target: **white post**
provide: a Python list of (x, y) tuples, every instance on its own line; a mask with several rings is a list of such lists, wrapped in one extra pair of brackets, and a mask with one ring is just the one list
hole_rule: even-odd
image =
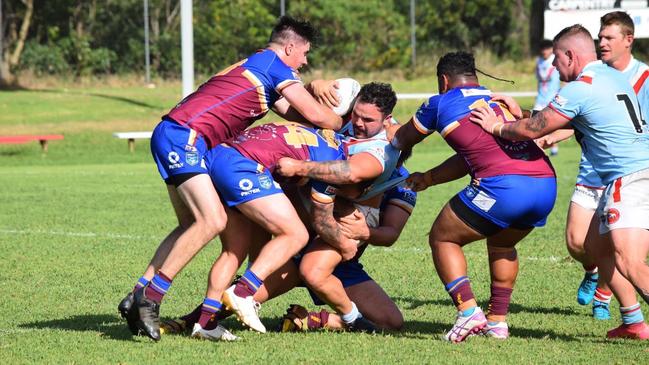
[(185, 97), (194, 91), (194, 77), (193, 44), (192, 4), (192, 0), (181, 0), (181, 42), (182, 64), (182, 95)]
[(280, 11), (281, 16), (284, 16), (285, 14), (285, 0), (281, 0), (280, 3)]
[(411, 0), (410, 3), (410, 13), (411, 33), (411, 37), (412, 59), (412, 67), (414, 71), (416, 64), (416, 35), (415, 12), (415, 0)]

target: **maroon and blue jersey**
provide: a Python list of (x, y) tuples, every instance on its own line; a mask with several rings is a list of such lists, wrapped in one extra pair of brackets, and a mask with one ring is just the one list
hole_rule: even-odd
[(246, 130), (235, 138), (225, 142), (247, 158), (255, 161), (274, 173), (277, 161), (283, 157), (288, 157), (299, 160), (308, 161), (327, 161), (344, 159), (344, 152), (340, 135), (330, 130), (308, 127), (298, 123), (287, 122), (269, 123)]
[(532, 141), (523, 141), (519, 142), (509, 141), (487, 133), (478, 125), (469, 120), (471, 110), (480, 107), (490, 107), (506, 122), (512, 122), (516, 120), (504, 105), (491, 101), (491, 91), (479, 85), (466, 85), (432, 97), (419, 108), (413, 118), (414, 126), (423, 134), (427, 135), (437, 131), (456, 152), (465, 159), (472, 177), (479, 178), (503, 175), (520, 175), (534, 177), (551, 177), (555, 176), (551, 163), (543, 151)]
[(228, 139), (232, 138), (248, 127), (257, 120), (263, 117), (280, 97), (282, 89), (292, 84), (301, 82), (296, 72), (284, 63), (275, 52), (269, 49), (265, 49), (229, 67), (215, 75), (199, 87), (196, 91), (185, 98), (168, 113), (164, 118), (171, 119), (196, 131), (206, 140), (207, 144), (211, 148)]

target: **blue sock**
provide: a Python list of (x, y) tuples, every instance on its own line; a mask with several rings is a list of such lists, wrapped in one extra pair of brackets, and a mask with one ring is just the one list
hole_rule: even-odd
[(631, 306), (625, 307), (620, 307), (620, 311), (623, 323), (628, 324), (639, 323), (644, 322), (644, 318), (639, 303), (635, 303), (637, 304)]
[(139, 289), (148, 285), (150, 281), (143, 276), (141, 277), (140, 277), (133, 290), (134, 291), (135, 291)]
[(467, 317), (473, 314), (475, 311), (477, 307), (472, 307), (465, 310), (461, 312), (463, 317)]

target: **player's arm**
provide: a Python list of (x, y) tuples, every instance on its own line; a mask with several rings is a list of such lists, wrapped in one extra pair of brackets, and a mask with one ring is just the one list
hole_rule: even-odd
[(522, 141), (535, 139), (550, 133), (558, 129), (566, 127), (570, 121), (569, 119), (555, 111), (550, 107), (546, 107), (538, 113), (529, 118), (521, 119), (512, 123), (504, 123), (495, 113), (492, 108), (478, 108), (473, 110), (470, 117), (471, 121), (479, 125), (486, 131), (491, 134), (508, 140), (517, 141)]
[(302, 161), (289, 158), (283, 158), (278, 161), (276, 170), (280, 175), (288, 177), (297, 176), (306, 177), (337, 185), (352, 184), (376, 178), (383, 172), (383, 165), (372, 153), (362, 152), (353, 155), (348, 160), (339, 160), (320, 162), (306, 161)]
[(284, 100), (280, 99), (274, 104), (274, 111), (281, 116), (289, 120), (300, 120), (295, 113), (297, 112), (306, 121), (321, 128), (337, 130), (342, 126), (342, 118), (334, 113), (333, 110), (322, 104), (318, 103), (302, 84), (298, 83), (294, 83), (281, 90), (281, 94)]
[(565, 140), (569, 138), (574, 135), (574, 129), (559, 129), (549, 134), (536, 139), (535, 140), (536, 143), (540, 148), (545, 149), (550, 148), (554, 144)]
[(415, 145), (423, 140), (423, 139), (429, 135), (421, 132), (416, 126), (414, 118), (411, 118), (407, 123), (399, 127), (394, 134), (391, 140), (391, 144), (396, 148), (403, 151), (413, 147)]
[(368, 226), (364, 217), (361, 213), (356, 210), (351, 216), (340, 218), (340, 226), (343, 233), (347, 236), (351, 238), (366, 242), (372, 245), (388, 247), (396, 242), (407, 222), (411, 213), (403, 208), (389, 203), (386, 208), (382, 211), (380, 226), (374, 228)]
[(348, 260), (354, 257), (357, 250), (358, 240), (351, 239), (343, 233), (340, 226), (334, 217), (334, 205), (333, 201), (329, 202), (322, 202), (312, 198), (311, 221), (312, 226), (316, 233), (329, 245), (339, 250), (344, 260)]
[(419, 172), (412, 173), (406, 181), (412, 190), (416, 192), (424, 190), (431, 186), (445, 183), (456, 180), (465, 176), (469, 173), (469, 168), (464, 158), (457, 154), (455, 154), (437, 166), (423, 173)]

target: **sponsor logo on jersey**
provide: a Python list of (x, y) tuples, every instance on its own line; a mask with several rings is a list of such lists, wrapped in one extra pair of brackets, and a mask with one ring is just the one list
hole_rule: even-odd
[(564, 107), (567, 104), (568, 100), (564, 97), (558, 94), (554, 97), (554, 102), (558, 104), (560, 107)]
[(272, 186), (272, 180), (266, 175), (260, 175), (258, 178), (259, 183), (262, 188), (266, 189), (270, 189)]
[(189, 166), (195, 166), (199, 161), (199, 157), (198, 153), (194, 152), (188, 152), (189, 153), (186, 153), (185, 160)]

